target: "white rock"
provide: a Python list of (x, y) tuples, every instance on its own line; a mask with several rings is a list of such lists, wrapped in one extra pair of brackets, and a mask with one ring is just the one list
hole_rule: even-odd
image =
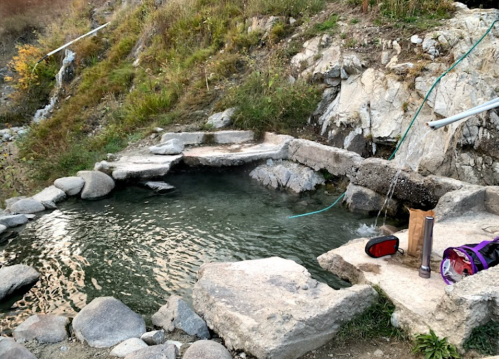
[(109, 194), (114, 188), (115, 184), (112, 178), (105, 174), (101, 172), (95, 171), (78, 171), (77, 176), (81, 177), (85, 182), (81, 195), (81, 199), (93, 200), (101, 198)]
[(44, 206), (41, 202), (36, 200), (32, 198), (26, 198), (20, 200), (16, 202), (10, 207), (10, 211), (13, 213), (18, 214), (30, 214), (40, 212), (45, 210)]
[(141, 337), (141, 341), (142, 339), (146, 344), (151, 345), (157, 345), (164, 344), (166, 340), (165, 333), (163, 330), (156, 330), (158, 331), (153, 331), (144, 333)]
[(43, 190), (37, 194), (33, 196), (33, 199), (43, 203), (44, 202), (50, 202), (57, 203), (66, 199), (66, 195), (64, 191), (60, 189), (53, 185), (53, 186), (48, 187)]
[(214, 114), (208, 118), (207, 125), (211, 126), (216, 129), (222, 128), (231, 125), (232, 121), (232, 117), (234, 114), (236, 110), (236, 108), (230, 108), (226, 110), (225, 111)]
[(184, 144), (181, 140), (175, 139), (171, 139), (156, 146), (152, 146), (149, 148), (150, 152), (159, 155), (177, 155), (181, 153), (184, 149)]
[(56, 343), (68, 339), (67, 327), (69, 324), (69, 320), (67, 317), (52, 315), (32, 315), (14, 330), (13, 335), (17, 342), (22, 342), (35, 340), (41, 343)]
[(0, 235), (4, 232), (5, 232), (7, 228), (8, 227), (2, 224), (0, 224)]
[(67, 196), (75, 196), (79, 194), (83, 187), (85, 183), (85, 182), (82, 177), (78, 177), (74, 176), (76, 177), (67, 177), (56, 179), (54, 182), (54, 186), (65, 192)]
[(138, 338), (130, 338), (120, 343), (120, 344), (113, 348), (109, 355), (111, 356), (123, 358), (127, 356), (129, 354), (140, 349), (147, 348), (148, 346), (144, 341)]
[(415, 44), (417, 45), (422, 43), (424, 41), (417, 35), (412, 35), (410, 39), (411, 43)]

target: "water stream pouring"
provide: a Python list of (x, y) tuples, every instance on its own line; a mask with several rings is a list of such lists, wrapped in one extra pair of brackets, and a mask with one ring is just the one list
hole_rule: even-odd
[(431, 277), (431, 268), (430, 264), (432, 248), (433, 240), (433, 230), (434, 218), (428, 215), (425, 219), (424, 237), (422, 255), (422, 259), (421, 266), (419, 269), (419, 276), (427, 279)]

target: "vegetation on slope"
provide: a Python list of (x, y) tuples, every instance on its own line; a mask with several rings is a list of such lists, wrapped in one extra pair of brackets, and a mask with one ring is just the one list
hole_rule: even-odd
[[(338, 16), (330, 13), (322, 23), (311, 23), (312, 16), (325, 8), (328, 0), (217, 0), (170, 0), (159, 6), (152, 0), (145, 0), (134, 6), (125, 7), (115, 4), (105, 11), (114, 13), (110, 25), (104, 31), (70, 46), (77, 54), (77, 76), (74, 82), (64, 88), (63, 95), (52, 117), (38, 125), (32, 125), (32, 130), (20, 145), (23, 157), (34, 160), (37, 180), (46, 181), (84, 169), (90, 168), (107, 153), (119, 151), (132, 140), (143, 137), (154, 127), (197, 122), (201, 109), (203, 118), (213, 112), (233, 106), (238, 107), (234, 127), (261, 132), (269, 130), (287, 133), (304, 126), (320, 99), (320, 85), (297, 80), (293, 85), (289, 81), (289, 60), (300, 48), (305, 39), (322, 32), (333, 32)], [(33, 72), (36, 61), (44, 54), (89, 30), (92, 22), (102, 23), (108, 20), (94, 12), (86, 1), (75, 0), (68, 16), (39, 35), (37, 45), (22, 45), (12, 65), (16, 72), (17, 90), (13, 107), (0, 113), (0, 122), (9, 123), (28, 122), (35, 111), (46, 103), (62, 55), (57, 55), (40, 63)], [(384, 21), (392, 17), (407, 22), (421, 13), (447, 15), (450, 1), (390, 0), (379, 5), (375, 1), (349, 0), (352, 7), (374, 14)], [(259, 31), (247, 32), (253, 17), (263, 15), (279, 16), (266, 35)], [(306, 27), (310, 28), (297, 41), (285, 41), (302, 23)], [(135, 67), (134, 62), (140, 52), (140, 63)], [(290, 16), (298, 21), (290, 26)]]

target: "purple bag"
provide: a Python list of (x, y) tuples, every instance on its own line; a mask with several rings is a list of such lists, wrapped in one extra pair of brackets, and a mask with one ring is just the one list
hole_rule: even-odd
[(499, 264), (499, 237), (498, 237), (491, 241), (483, 241), (478, 244), (469, 244), (458, 247), (451, 247), (446, 249), (443, 254), (443, 259), (441, 263), (440, 269), (442, 277), (447, 284), (452, 284), (457, 282), (467, 276), (475, 274), (479, 271), (484, 270)]

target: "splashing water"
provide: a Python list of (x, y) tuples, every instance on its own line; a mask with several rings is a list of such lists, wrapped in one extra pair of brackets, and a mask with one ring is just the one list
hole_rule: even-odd
[(377, 227), (374, 223), (374, 225), (368, 225), (364, 223), (357, 228), (356, 232), (357, 234), (362, 236), (363, 237), (371, 237), (378, 234)]

